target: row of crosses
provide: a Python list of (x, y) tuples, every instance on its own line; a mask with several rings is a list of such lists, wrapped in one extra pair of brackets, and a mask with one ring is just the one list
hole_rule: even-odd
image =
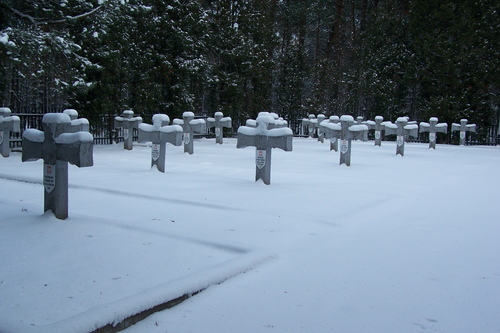
[[(58, 219), (68, 218), (68, 163), (82, 167), (93, 166), (93, 138), (89, 131), (89, 121), (83, 118), (79, 118), (76, 110), (68, 109), (60, 113), (47, 113), (42, 118), (43, 131), (32, 129), (26, 129), (23, 134), (22, 162), (43, 159), (44, 210), (51, 210)], [(382, 116), (377, 116), (374, 121), (364, 121), (360, 116), (356, 120), (351, 116), (345, 115), (341, 117), (333, 116), (326, 120), (320, 116), (314, 120), (311, 116), (306, 126), (311, 126), (311, 133), (316, 132), (319, 140), (330, 139), (331, 144), (330, 149), (337, 151), (340, 141), (340, 164), (350, 165), (351, 157), (351, 139), (366, 141), (369, 128), (375, 130), (375, 144), (380, 146), (381, 130), (397, 136), (397, 154), (404, 155), (404, 144), (406, 136), (416, 136), (419, 126), (414, 123), (408, 123), (408, 117), (399, 117), (395, 124), (384, 122)], [(169, 125), (170, 121), (169, 116), (162, 114), (153, 115), (152, 124), (142, 124), (142, 117), (134, 117), (133, 111), (127, 110), (119, 117), (115, 117), (115, 126), (124, 128), (125, 138), (124, 145), (125, 149), (132, 149), (131, 130), (137, 128), (139, 132), (139, 142), (152, 142), (151, 167), (156, 166), (161, 173), (165, 171), (166, 142), (178, 146), (184, 143), (185, 152), (193, 154), (192, 137), (194, 132), (204, 132), (206, 123), (200, 119), (194, 119), (193, 112), (185, 112), (182, 119), (174, 119), (173, 125)], [(260, 112), (256, 120), (247, 120), (246, 126), (239, 126), (237, 137), (237, 148), (255, 146), (256, 181), (262, 179), (265, 184), (270, 184), (271, 152), (274, 147), (287, 151), (292, 151), (293, 133), (284, 120), (273, 113)], [(20, 132), (19, 116), (12, 116), (9, 108), (0, 108), (0, 142), (2, 155), (8, 158), (10, 132)], [(218, 111), (213, 118), (207, 118), (208, 128), (215, 128), (216, 143), (222, 144), (222, 127), (231, 127), (231, 118), (225, 117)], [(428, 123), (420, 122), (420, 132), (429, 132), (430, 148), (435, 148), (435, 132), (447, 133), (447, 124), (440, 124), (435, 116)], [(460, 131), (460, 138), (464, 139), (466, 131), (475, 131), (475, 125), (468, 125), (467, 120), (462, 119), (460, 124), (453, 124), (452, 130)]]

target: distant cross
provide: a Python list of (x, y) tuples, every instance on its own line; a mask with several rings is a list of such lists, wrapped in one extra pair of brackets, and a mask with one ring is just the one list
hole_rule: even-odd
[(133, 128), (138, 129), (139, 124), (142, 123), (142, 118), (138, 116), (139, 117), (134, 117), (134, 112), (131, 110), (126, 110), (122, 112), (122, 116), (116, 116), (114, 119), (114, 128), (123, 128), (124, 138), (124, 149), (129, 150), (133, 150)]
[(0, 154), (4, 157), (9, 157), (10, 153), (10, 138), (11, 132), (20, 133), (20, 118), (17, 116), (11, 116), (11, 110), (3, 106), (0, 110)]
[(476, 125), (474, 124), (467, 124), (468, 120), (466, 119), (460, 119), (460, 124), (454, 123), (452, 123), (452, 131), (460, 131), (460, 145), (465, 145), (466, 139), (466, 132), (468, 131), (472, 132), (476, 132)]
[(359, 125), (364, 124), (363, 121), (364, 121), (364, 117), (362, 116), (358, 116), (356, 119), (356, 123), (355, 121), (354, 125)]
[(324, 114), (319, 114), (316, 119), (312, 119), (311, 122), (313, 127), (314, 127), (313, 131), (316, 131), (318, 138), (318, 142), (324, 143), (324, 134), (320, 129), (320, 125), (325, 119), (326, 118)]
[(382, 116), (376, 116), (374, 121), (369, 120), (365, 122), (369, 128), (370, 129), (374, 129), (375, 145), (377, 146), (381, 146), (382, 137), (381, 132), (385, 129)]
[(302, 128), (306, 127), (308, 130), (308, 137), (309, 135), (312, 139), (313, 138), (315, 133), (314, 132), (315, 128), (313, 124), (314, 124), (315, 117), (316, 118), (314, 114), (310, 114), (309, 113), (308, 118), (303, 118), (302, 121)]
[(169, 117), (164, 114), (155, 114), (152, 118), (153, 125), (143, 123), (139, 124), (139, 142), (143, 142), (147, 141), (152, 142), (151, 167), (156, 165), (159, 172), (165, 172), (166, 143), (170, 143), (176, 146), (180, 146), (182, 144), (183, 132), (182, 128), (178, 125), (169, 125), (170, 121)]
[(344, 115), (340, 117), (340, 124), (323, 122), (322, 124), (325, 135), (325, 138), (335, 137), (340, 140), (340, 165), (345, 164), (350, 167), (351, 157), (351, 143), (352, 139), (359, 139), (366, 142), (368, 139), (367, 132), (368, 134), (368, 127), (363, 124), (354, 124), (354, 118), (349, 115)]
[(78, 112), (74, 109), (67, 109), (62, 112), (69, 116), (71, 120), (72, 127), (77, 129), (77, 131), (89, 131), (90, 126), (88, 120), (85, 118), (78, 118)]
[(68, 216), (68, 162), (79, 167), (87, 167), (93, 165), (93, 137), (88, 131), (75, 131), (72, 127), (70, 118), (67, 114), (61, 113), (46, 113), (42, 119), (43, 131), (32, 129), (25, 130), (23, 134), (23, 140), (22, 161), (34, 161), (39, 159), (43, 159), (44, 211), (51, 210), (58, 219), (66, 219)]
[(396, 120), (396, 124), (388, 122), (384, 122), (385, 126), (385, 134), (387, 135), (396, 134), (396, 141), (397, 145), (396, 150), (396, 155), (404, 156), (405, 137), (409, 136), (416, 137), (418, 136), (418, 124), (408, 124), (408, 117), (400, 117)]
[[(337, 137), (333, 136), (330, 139), (330, 151), (333, 150), (336, 152), (338, 152), (338, 141)], [(334, 115), (329, 117), (329, 123), (338, 124), (340, 120), (339, 121), (339, 117)], [(323, 126), (321, 126), (321, 131), (323, 131)], [(324, 136), (324, 133), (323, 134)]]
[(429, 148), (431, 148), (435, 149), (436, 147), (436, 133), (439, 132), (443, 133), (447, 133), (447, 129), (448, 125), (447, 123), (438, 123), (438, 118), (436, 117), (432, 117), (429, 119), (429, 123), (423, 122), (420, 123), (419, 132), (421, 133), (425, 132), (429, 132)]
[(223, 117), (223, 113), (221, 112), (216, 112), (214, 115), (215, 118), (207, 118), (207, 128), (214, 128), (216, 140), (215, 141), (216, 143), (221, 144), (223, 143), (223, 127), (230, 128), (232, 128), (232, 121), (230, 117)]
[(242, 126), (238, 128), (237, 141), (237, 148), (244, 148), (250, 146), (256, 147), (256, 176), (255, 180), (262, 179), (266, 185), (270, 185), (271, 157), (272, 148), (278, 148), (287, 151), (292, 151), (292, 143), (293, 133), (291, 129), (287, 127), (268, 129), (269, 124), (271, 124), (276, 120), (267, 112), (261, 112), (256, 120), (257, 127)]
[(174, 119), (173, 124), (180, 125), (183, 129), (183, 134), (184, 152), (191, 154), (193, 154), (194, 147), (193, 140), (193, 133), (204, 133), (206, 128), (204, 119), (194, 119), (194, 112), (183, 112), (183, 119)]

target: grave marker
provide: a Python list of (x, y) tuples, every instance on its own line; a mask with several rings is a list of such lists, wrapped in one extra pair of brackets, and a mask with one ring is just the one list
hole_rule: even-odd
[(260, 112), (256, 120), (257, 127), (240, 126), (238, 129), (237, 140), (237, 148), (244, 148), (250, 146), (256, 147), (256, 175), (255, 180), (262, 179), (266, 185), (270, 185), (271, 155), (272, 148), (278, 148), (287, 151), (292, 151), (292, 145), (293, 133), (291, 129), (287, 127), (270, 129), (267, 127), (275, 122), (274, 118), (267, 112)]
[(183, 112), (183, 119), (174, 119), (173, 124), (180, 125), (183, 129), (183, 134), (184, 152), (191, 154), (193, 154), (194, 147), (193, 140), (193, 133), (204, 133), (206, 129), (205, 122), (203, 119), (194, 119), (194, 112)]
[(157, 170), (161, 172), (165, 172), (166, 143), (170, 143), (176, 146), (180, 146), (182, 144), (183, 134), (183, 130), (181, 126), (177, 125), (169, 125), (170, 121), (169, 117), (164, 114), (155, 114), (152, 118), (153, 125), (143, 123), (139, 124), (139, 142), (143, 142), (148, 141), (152, 142), (151, 167), (155, 165), (157, 166)]
[(216, 139), (215, 142), (219, 144), (223, 144), (223, 127), (230, 128), (232, 128), (232, 121), (230, 117), (223, 117), (223, 113), (221, 112), (216, 112), (214, 115), (215, 118), (207, 118), (207, 128), (214, 128), (215, 132)]
[(418, 125), (413, 123), (408, 125), (408, 117), (400, 117), (396, 120), (396, 124), (389, 122), (384, 122), (385, 128), (385, 134), (387, 135), (396, 134), (396, 144), (397, 142), (396, 151), (396, 155), (404, 156), (404, 151), (405, 141), (407, 136), (418, 137)]
[[(334, 136), (333, 135), (330, 139), (330, 151), (333, 150), (336, 152), (338, 152), (338, 139)], [(339, 122), (340, 121), (338, 116), (334, 115), (329, 117), (328, 123), (338, 124)], [(323, 126), (321, 126), (321, 130), (323, 133)], [(323, 134), (324, 136), (324, 133)]]
[(363, 124), (354, 124), (354, 118), (349, 115), (344, 115), (340, 117), (340, 123), (333, 123), (323, 122), (322, 125), (325, 138), (329, 138), (336, 137), (340, 142), (340, 165), (345, 164), (350, 167), (351, 155), (351, 143), (352, 139), (359, 139), (366, 142), (368, 139), (367, 135), (368, 131), (368, 127)]
[(320, 126), (320, 125), (325, 119), (326, 118), (324, 114), (319, 114), (316, 119), (312, 119), (311, 122), (313, 127), (314, 127), (313, 131), (316, 131), (318, 138), (318, 142), (324, 143), (324, 133), (321, 131)]
[(316, 118), (314, 114), (310, 114), (309, 113), (308, 118), (303, 118), (302, 121), (302, 128), (307, 127), (308, 131), (308, 136), (312, 138), (314, 137), (314, 126), (312, 122)]
[(138, 116), (139, 117), (134, 117), (134, 112), (131, 110), (126, 110), (122, 112), (122, 116), (116, 116), (114, 119), (114, 128), (123, 128), (124, 138), (124, 149), (129, 150), (133, 150), (133, 128), (138, 129), (140, 123), (142, 123), (142, 118)]
[(466, 139), (466, 132), (468, 131), (472, 132), (476, 132), (476, 125), (474, 124), (467, 124), (468, 120), (466, 119), (460, 119), (460, 124), (454, 123), (452, 123), (452, 131), (460, 131), (460, 145), (465, 145)]
[(445, 123), (438, 123), (438, 118), (436, 117), (432, 117), (429, 119), (429, 123), (423, 122), (420, 123), (420, 127), (419, 132), (421, 133), (425, 132), (429, 132), (429, 148), (431, 148), (435, 149), (436, 147), (436, 133), (438, 132), (445, 133), (446, 135), (448, 125)]
[(32, 129), (25, 130), (23, 134), (23, 140), (22, 161), (34, 161), (43, 158), (44, 207), (44, 211), (51, 210), (58, 219), (66, 219), (68, 216), (68, 162), (79, 167), (87, 167), (93, 165), (93, 138), (91, 134), (85, 131), (75, 131), (76, 128), (72, 126), (70, 117), (66, 114), (62, 113), (46, 113), (42, 119), (43, 131)]
[(370, 129), (374, 129), (375, 145), (377, 146), (381, 146), (382, 136), (381, 132), (385, 129), (382, 116), (376, 116), (374, 121), (369, 120), (365, 122), (369, 128)]
[(72, 109), (67, 109), (62, 112), (69, 116), (71, 120), (72, 127), (78, 131), (89, 131), (90, 128), (88, 120), (85, 118), (78, 118), (78, 113), (76, 110)]
[(5, 107), (1, 107), (0, 110), (0, 154), (4, 157), (9, 157), (10, 153), (10, 138), (11, 132), (20, 133), (20, 118), (17, 116), (11, 116), (11, 110)]

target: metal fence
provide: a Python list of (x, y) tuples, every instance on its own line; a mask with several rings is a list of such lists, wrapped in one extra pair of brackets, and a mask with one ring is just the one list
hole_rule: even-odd
[[(114, 117), (118, 115), (102, 115), (89, 120), (90, 127), (90, 131), (94, 138), (94, 144), (111, 144), (123, 141), (123, 129), (119, 128), (114, 128)], [(498, 130), (498, 126), (490, 126), (486, 128), (477, 127), (477, 133), (467, 133), (466, 142), (467, 145), (500, 145), (500, 136)], [(22, 146), (22, 134), (25, 129), (32, 128), (42, 130), (42, 120), (43, 114), (16, 114), (20, 117), (21, 133), (11, 133), (11, 141), (10, 145), (13, 150), (20, 150)], [(459, 132), (448, 131), (448, 134), (437, 133), (437, 142), (445, 144), (459, 144)], [(302, 119), (293, 119), (288, 121), (288, 125), (292, 130), (295, 136), (308, 136), (307, 129), (302, 127)], [(240, 125), (244, 125), (241, 120), (233, 119), (232, 129), (225, 129), (225, 136), (235, 136)], [(418, 137), (409, 139), (410, 142), (417, 142), (428, 143), (428, 133), (420, 133)], [(205, 133), (197, 134), (196, 137), (204, 137), (211, 138), (215, 137), (213, 129), (207, 129)], [(142, 115), (144, 122), (151, 123), (152, 115)], [(138, 132), (135, 128), (133, 131), (134, 140), (138, 140)], [(385, 136), (384, 139), (390, 141), (395, 140), (395, 135), (393, 136)], [(374, 140), (374, 133), (370, 130), (369, 137), (370, 140)], [(196, 117), (203, 119), (207, 117)]]

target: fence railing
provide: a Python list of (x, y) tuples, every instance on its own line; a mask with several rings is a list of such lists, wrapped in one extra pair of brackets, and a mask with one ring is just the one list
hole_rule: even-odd
[[(102, 115), (89, 120), (90, 127), (90, 131), (94, 138), (94, 144), (110, 144), (123, 141), (123, 128), (114, 128), (114, 117), (117, 115)], [(476, 133), (467, 132), (466, 145), (500, 145), (500, 136), (498, 130), (498, 126), (490, 126), (486, 128), (479, 127)], [(22, 134), (25, 129), (32, 128), (42, 130), (42, 120), (43, 114), (17, 114), (20, 119), (21, 133), (11, 133), (11, 148), (15, 150), (22, 148)], [(447, 144), (459, 144), (459, 132), (448, 131), (448, 134), (437, 133), (437, 142)], [(303, 128), (301, 119), (288, 120), (288, 125), (292, 130), (295, 136), (308, 136), (307, 128)], [(237, 119), (233, 121), (232, 129), (225, 129), (225, 136), (235, 136), (240, 125), (245, 125)], [(428, 133), (419, 133), (418, 137), (409, 139), (410, 142), (428, 142)], [(197, 134), (196, 137), (214, 137), (214, 129), (207, 129), (205, 133)], [(138, 131), (134, 128), (133, 133), (135, 142), (138, 138)], [(151, 123), (151, 116), (143, 116), (145, 122)], [(384, 140), (395, 140), (395, 136), (385, 136)], [(370, 130), (369, 137), (370, 140), (374, 140), (374, 133)], [(206, 119), (206, 117), (196, 117), (199, 118)]]

